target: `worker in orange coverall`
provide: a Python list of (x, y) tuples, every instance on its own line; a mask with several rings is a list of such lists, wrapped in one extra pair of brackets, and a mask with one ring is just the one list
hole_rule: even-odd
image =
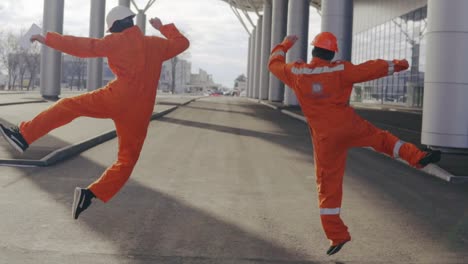
[(108, 29), (112, 34), (108, 35), (101, 39), (66, 36), (50, 32), (45, 37), (41, 35), (34, 35), (30, 41), (37, 41), (57, 50), (82, 58), (99, 57), (107, 57), (109, 65), (117, 78), (101, 89), (77, 96), (60, 100), (28, 122), (22, 122), (19, 127), (7, 128), (2, 125), (0, 130), (10, 144), (22, 153), (29, 145), (52, 130), (64, 125), (81, 116), (97, 118), (111, 118), (115, 124), (119, 144), (117, 161), (104, 172), (101, 177), (87, 188), (75, 188), (72, 216), (76, 219), (91, 203), (91, 199), (96, 197), (104, 202), (109, 201), (123, 186), (128, 179), (137, 161), (145, 139), (150, 120), (155, 104), (155, 99), (162, 63), (186, 50), (189, 46), (189, 41), (177, 29), (173, 24), (162, 25), (160, 19), (156, 18), (150, 20), (151, 25), (162, 33), (167, 39), (154, 36), (145, 36), (138, 27), (133, 24), (134, 13), (128, 8), (123, 6), (117, 6), (110, 11), (106, 17)]
[(357, 65), (347, 61), (331, 61), (338, 50), (336, 37), (331, 32), (323, 32), (316, 36), (312, 43), (314, 47), (312, 52), (313, 58), (309, 64), (300, 61), (285, 64), (285, 55), (298, 39), (296, 35), (287, 36), (282, 43), (273, 48), (269, 63), (269, 69), (278, 78), (293, 89), (308, 123), (313, 143), (314, 151), (315, 171), (319, 202), (321, 222), (327, 238), (331, 241), (331, 245), (327, 251), (328, 256), (338, 252), (346, 242), (352, 240), (347, 228), (340, 217), (343, 179), (348, 148), (369, 146), (394, 158), (401, 158), (414, 167), (421, 168), (428, 164), (440, 161), (441, 151), (421, 151), (415, 145), (403, 142), (390, 133), (379, 129), (360, 117), (348, 103), (352, 90), (353, 84), (380, 78), (408, 68), (408, 62), (404, 60), (373, 60)]

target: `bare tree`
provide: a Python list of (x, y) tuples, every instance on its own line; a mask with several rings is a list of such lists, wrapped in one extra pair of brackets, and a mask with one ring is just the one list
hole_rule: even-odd
[(18, 35), (11, 32), (4, 33), (0, 33), (0, 63), (3, 69), (7, 72), (8, 76), (8, 89), (11, 90), (16, 89), (17, 85), (21, 89), (23, 89), (25, 77), (29, 74), (29, 62), (28, 64), (29, 56), (29, 51), (22, 50), (19, 45), (19, 36), (21, 33)]
[(83, 82), (84, 84), (84, 75), (86, 68), (86, 66), (87, 64), (85, 59), (77, 57), (73, 57), (72, 60), (71, 64), (72, 78), (72, 83), (75, 76), (77, 77), (77, 88), (79, 91), (82, 87)]
[(8, 90), (15, 90), (16, 82), (16, 81), (18, 77), (18, 72), (19, 60), (17, 54), (9, 54), (8, 59)]
[(26, 62), (28, 73), (29, 71), (29, 80), (27, 88), (28, 92), (31, 88), (31, 85), (34, 85), (38, 72), (39, 74), (40, 66), (40, 46), (36, 44), (32, 46), (28, 53), (28, 56), (24, 57), (26, 58), (25, 64)]
[(40, 63), (40, 49), (39, 45), (34, 45), (28, 50), (21, 49), (19, 45), (19, 36), (25, 31), (21, 29), (19, 35), (9, 32), (0, 32), (0, 70), (5, 70), (8, 75), (8, 89), (11, 90), (16, 89), (18, 86), (21, 90), (25, 88), (26, 79), (28, 79), (27, 89), (29, 90), (39, 71)]
[[(2, 73), (6, 72), (7, 68), (4, 61), (5, 47), (5, 33), (2, 31), (0, 31), (0, 74), (4, 74)], [(4, 87), (2, 84), (2, 89), (6, 89), (6, 84)]]
[(28, 67), (27, 66), (27, 58), (29, 55), (27, 52), (27, 51), (22, 50), (17, 54), (18, 58), (18, 66), (19, 84), (19, 89), (22, 90), (23, 90), (24, 86), (24, 79), (27, 72)]
[(64, 55), (64, 61), (62, 64), (62, 79), (68, 81), (71, 90), (75, 85), (78, 91), (84, 86), (84, 78), (86, 67), (86, 60), (82, 58), (70, 56), (71, 55)]
[(20, 61), (18, 40), (18, 36), (17, 36), (10, 32), (3, 34), (0, 39), (1, 41), (1, 54), (0, 59), (2, 64), (8, 75), (8, 89), (14, 89), (18, 76), (18, 72)]

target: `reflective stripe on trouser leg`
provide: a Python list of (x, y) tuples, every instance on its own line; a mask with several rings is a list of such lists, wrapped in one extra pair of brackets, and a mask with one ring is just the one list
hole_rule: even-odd
[(320, 211), (320, 215), (339, 215), (340, 211), (341, 208), (321, 208)]
[(401, 140), (400, 140), (396, 142), (393, 150), (393, 156), (395, 159), (400, 158), (399, 153), (401, 147), (405, 142)]
[(325, 232), (328, 239), (330, 239), (332, 245), (337, 245), (343, 242), (348, 241), (351, 239), (348, 231), (346, 226), (340, 217), (339, 212), (340, 214), (340, 208), (320, 208), (320, 216), (322, 224), (325, 227), (326, 226)]
[(354, 135), (354, 139), (348, 144), (352, 147), (359, 147), (370, 146), (375, 150), (396, 158), (400, 158), (408, 162), (412, 166), (416, 166), (421, 158), (426, 154), (413, 144), (401, 141), (395, 136), (389, 132), (380, 129), (371, 124), (371, 123), (355, 114), (349, 119), (353, 121), (352, 129), (347, 129), (347, 134)]

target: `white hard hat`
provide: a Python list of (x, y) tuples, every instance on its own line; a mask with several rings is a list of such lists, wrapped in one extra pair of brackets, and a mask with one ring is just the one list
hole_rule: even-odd
[(111, 9), (108, 14), (106, 18), (108, 32), (110, 28), (111, 28), (115, 21), (120, 20), (126, 18), (130, 16), (135, 16), (135, 15), (128, 7), (119, 5)]

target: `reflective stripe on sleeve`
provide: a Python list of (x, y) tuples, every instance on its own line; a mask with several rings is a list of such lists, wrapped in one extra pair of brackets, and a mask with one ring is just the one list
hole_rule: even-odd
[(400, 140), (396, 142), (393, 150), (393, 156), (395, 159), (400, 157), (399, 155), (399, 151), (401, 147), (405, 142), (401, 140)]
[(277, 51), (271, 54), (270, 58), (272, 58), (276, 56), (283, 56), (283, 57), (285, 56), (285, 52), (280, 50), (278, 51)]
[(388, 65), (388, 75), (393, 75), (394, 71), (394, 65), (393, 61), (387, 61)]
[(340, 212), (340, 208), (321, 208), (320, 211), (320, 215), (338, 215)]
[(292, 73), (296, 75), (305, 74), (311, 75), (316, 74), (329, 73), (333, 72), (340, 71), (344, 70), (344, 64), (341, 64), (334, 67), (330, 67), (326, 66), (325, 67), (309, 68), (303, 68), (293, 67), (291, 71), (292, 71)]

